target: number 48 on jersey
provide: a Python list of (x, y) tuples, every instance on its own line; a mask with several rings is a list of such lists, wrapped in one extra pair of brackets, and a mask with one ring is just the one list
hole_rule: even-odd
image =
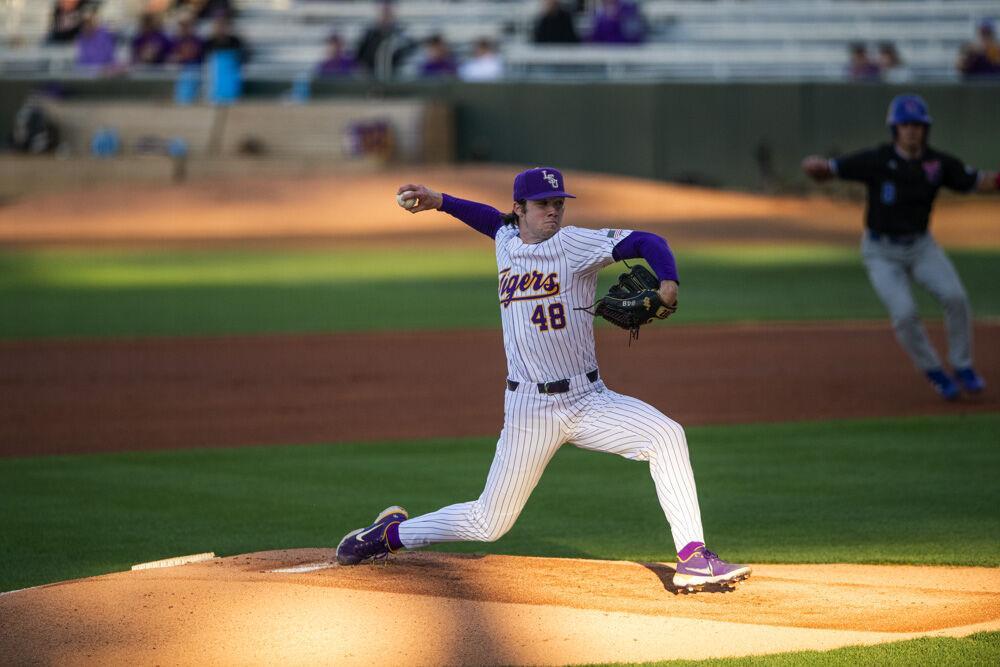
[(545, 304), (540, 304), (534, 309), (531, 320), (542, 332), (552, 329), (557, 330), (565, 328), (566, 322), (564, 307), (562, 303), (556, 302), (548, 305), (547, 310)]

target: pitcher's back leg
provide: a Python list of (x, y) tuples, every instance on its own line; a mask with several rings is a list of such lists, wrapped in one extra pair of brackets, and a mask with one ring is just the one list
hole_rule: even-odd
[(551, 411), (539, 410), (542, 397), (519, 394), (507, 397), (505, 425), (497, 446), (484, 489), (478, 499), (448, 506), (436, 511), (401, 522), (398, 535), (405, 548), (416, 548), (434, 543), (460, 541), (496, 541), (513, 526), (553, 455), (565, 441), (565, 434), (559, 421)]

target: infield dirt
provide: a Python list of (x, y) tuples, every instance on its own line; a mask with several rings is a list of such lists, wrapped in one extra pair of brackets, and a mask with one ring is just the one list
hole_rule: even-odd
[[(0, 456), (79, 453), (150, 449), (479, 436), (498, 433), (502, 422), (505, 365), (500, 331), (471, 331), (343, 334), (332, 335), (69, 341), (0, 341), (0, 364), (5, 378), (0, 385)], [(950, 403), (940, 400), (900, 351), (886, 323), (749, 326), (649, 326), (629, 348), (625, 331), (600, 329), (597, 336), (600, 370), (610, 388), (645, 400), (684, 425), (740, 423), (999, 411), (1000, 394), (991, 387), (982, 395)], [(979, 323), (975, 331), (979, 350), (977, 365), (987, 378), (1000, 378), (1000, 324)], [(934, 325), (932, 335), (941, 343), (941, 329)]]

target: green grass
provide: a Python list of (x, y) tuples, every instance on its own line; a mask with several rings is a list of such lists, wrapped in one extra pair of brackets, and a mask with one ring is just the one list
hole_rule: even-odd
[(613, 663), (617, 665), (642, 665), (646, 667), (821, 667), (839, 667), (843, 665), (884, 665), (902, 667), (917, 665), (995, 665), (1000, 663), (1000, 632), (974, 634), (964, 638), (924, 638), (865, 647), (860, 646), (843, 648), (824, 652), (808, 651), (739, 658), (698, 661), (681, 660), (644, 663)]
[[(499, 322), (494, 259), (487, 243), (482, 249), (393, 250), (153, 251), (126, 250), (91, 252), (56, 250), (0, 251), (0, 338), (202, 335), (496, 327)], [(856, 251), (849, 248), (810, 246), (739, 249), (728, 248), (688, 250), (678, 256), (682, 285), (677, 325), (709, 322), (884, 318), (884, 312), (868, 283)], [(1000, 279), (1000, 252), (962, 252), (952, 253), (979, 316), (1000, 316), (1000, 292), (992, 288)], [(604, 271), (599, 282), (600, 294), (623, 267), (619, 264)], [(919, 291), (921, 303), (929, 317), (937, 317), (937, 307)]]
[[(478, 496), (493, 455), (494, 438), (461, 440), (174, 451), (104, 455), (0, 459), (0, 591), (123, 569), (137, 562), (206, 551), (227, 555), (274, 548), (332, 546), (350, 529), (366, 524), (382, 508), (399, 502), (417, 514)], [(727, 558), (748, 562), (829, 562), (1000, 565), (1000, 449), (996, 445), (1000, 414), (870, 421), (690, 428), (690, 446), (709, 543)], [(438, 550), (656, 561), (673, 558), (673, 547), (645, 465), (566, 447), (555, 457), (515, 528), (498, 542), (439, 545)]]

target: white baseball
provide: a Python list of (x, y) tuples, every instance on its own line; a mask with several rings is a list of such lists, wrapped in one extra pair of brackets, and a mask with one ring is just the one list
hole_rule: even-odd
[(405, 192), (398, 194), (396, 198), (399, 206), (403, 208), (412, 208), (418, 205), (418, 199), (414, 197), (414, 191), (405, 191)]

